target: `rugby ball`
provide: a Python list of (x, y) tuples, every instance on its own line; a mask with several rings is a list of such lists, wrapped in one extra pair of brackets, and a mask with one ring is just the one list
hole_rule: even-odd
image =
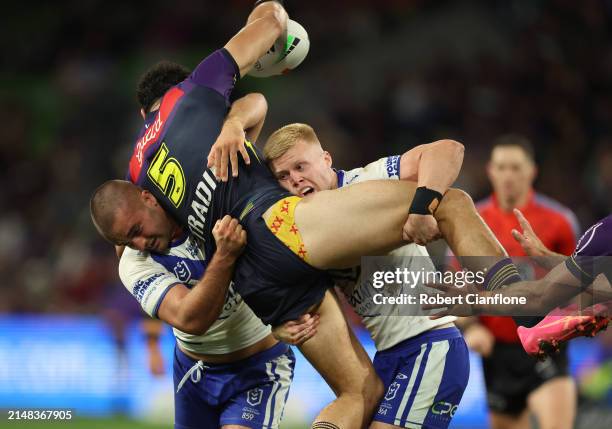
[(289, 19), (287, 23), (287, 39), (284, 44), (277, 42), (268, 52), (258, 59), (247, 75), (257, 77), (267, 77), (284, 74), (296, 68), (304, 60), (308, 53), (310, 45), (307, 32), (302, 25), (293, 20)]

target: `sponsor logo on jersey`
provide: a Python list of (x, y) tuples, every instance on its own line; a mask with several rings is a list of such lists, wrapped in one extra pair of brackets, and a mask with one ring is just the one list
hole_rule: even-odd
[(396, 396), (399, 389), (401, 385), (397, 382), (393, 382), (389, 387), (386, 394), (384, 398), (385, 400), (389, 401), (393, 400)]
[(139, 166), (143, 165), (142, 164), (143, 158), (143, 151), (147, 144), (153, 140), (156, 140), (158, 136), (164, 122), (162, 119), (161, 115), (158, 114), (154, 122), (151, 127), (145, 126), (147, 130), (144, 134), (142, 138), (137, 142), (135, 150), (135, 156)]
[(147, 128), (143, 136), (136, 143), (132, 157), (129, 164), (129, 177), (132, 182), (136, 182), (140, 174), (143, 165), (145, 152), (151, 147), (158, 142), (160, 135), (169, 116), (177, 102), (182, 96), (185, 93), (177, 87), (173, 87), (166, 94), (163, 99), (155, 120), (153, 124)]
[(176, 276), (180, 281), (185, 283), (189, 281), (191, 278), (192, 274), (187, 263), (183, 260), (181, 260), (175, 265), (173, 270)]
[(355, 174), (355, 175), (348, 180), (347, 180), (345, 184), (348, 185), (352, 184), (356, 179), (360, 177), (360, 175), (359, 174)]
[(187, 222), (190, 230), (193, 235), (204, 242), (205, 242), (205, 233), (204, 228), (206, 221), (206, 217), (212, 200), (213, 194), (217, 186), (216, 180), (209, 169), (207, 169), (203, 172), (201, 180), (197, 184), (191, 204)]
[(252, 406), (256, 406), (260, 404), (262, 402), (263, 394), (263, 389), (259, 388), (254, 388), (248, 391), (247, 392), (247, 403)]
[(154, 281), (163, 275), (162, 273), (157, 273), (145, 279), (135, 282), (132, 292), (133, 296), (138, 300), (138, 302), (142, 304), (142, 300), (146, 291)]
[(600, 222), (590, 227), (583, 235), (582, 235), (578, 241), (574, 255), (577, 255), (584, 251), (586, 247), (590, 244), (594, 237), (597, 230), (604, 222)]
[(194, 258), (198, 258), (200, 257), (199, 252), (199, 248), (198, 244), (196, 240), (190, 237), (187, 243), (186, 250), (189, 254), (191, 256)]
[(431, 410), (433, 414), (438, 415), (448, 415), (451, 417), (453, 417), (457, 410), (458, 406), (445, 401), (438, 401), (431, 406)]
[(400, 157), (401, 156), (397, 155), (395, 156), (391, 156), (387, 158), (386, 166), (386, 170), (389, 177), (399, 176), (399, 165)]

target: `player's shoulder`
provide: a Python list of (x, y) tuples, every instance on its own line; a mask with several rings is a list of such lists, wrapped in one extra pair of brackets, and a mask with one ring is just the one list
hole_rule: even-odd
[(400, 179), (400, 155), (394, 155), (381, 158), (362, 167), (355, 168), (350, 170), (337, 170), (338, 180), (338, 186), (341, 187), (364, 181), (371, 180)]
[(157, 263), (152, 258), (150, 253), (145, 251), (140, 251), (126, 247), (121, 256), (118, 267), (119, 275), (122, 280), (131, 279), (150, 268)]

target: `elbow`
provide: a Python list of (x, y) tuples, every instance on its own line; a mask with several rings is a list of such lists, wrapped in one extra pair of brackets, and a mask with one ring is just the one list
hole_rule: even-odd
[(252, 93), (248, 95), (252, 100), (253, 102), (257, 107), (258, 111), (265, 113), (263, 114), (267, 113), (268, 107), (267, 101), (264, 95), (260, 93)]
[(174, 327), (185, 333), (192, 335), (201, 335), (205, 334), (212, 325), (215, 320), (211, 321), (206, 318), (200, 317), (184, 317), (174, 325)]

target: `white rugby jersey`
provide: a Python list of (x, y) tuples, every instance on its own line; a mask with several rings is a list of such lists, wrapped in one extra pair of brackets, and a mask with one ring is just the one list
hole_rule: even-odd
[[(353, 307), (362, 320), (379, 351), (385, 350), (405, 340), (415, 336), (423, 332), (456, 320), (455, 316), (448, 316), (435, 320), (431, 320), (426, 316), (437, 311), (425, 311), (416, 305), (406, 306), (402, 305), (374, 304), (373, 295), (381, 292), (386, 296), (397, 296), (401, 293), (412, 294), (425, 293), (424, 284), (420, 283), (412, 290), (408, 284), (396, 290), (384, 289), (375, 289), (369, 281), (362, 281), (357, 271), (352, 277), (346, 271), (336, 277), (337, 281), (348, 301)], [(341, 187), (369, 180), (393, 179), (398, 180), (400, 176), (400, 155), (382, 158), (363, 167), (347, 171), (337, 170), (338, 187)], [(392, 266), (405, 267), (411, 271), (436, 271), (434, 266), (425, 247), (411, 243), (393, 251), (388, 255), (396, 260)], [(386, 264), (388, 269), (391, 264)]]
[[(119, 264), (119, 275), (124, 285), (138, 301), (146, 313), (153, 318), (157, 318), (157, 312), (165, 295), (174, 285), (183, 284), (191, 289), (204, 274), (207, 262), (195, 239), (188, 234), (182, 239), (173, 243), (167, 253), (159, 254), (137, 251), (126, 247)], [(191, 352), (203, 354), (225, 354), (248, 347), (266, 337), (272, 331), (251, 310), (231, 285), (222, 311), (219, 317), (204, 335), (192, 335), (173, 328), (177, 340), (183, 349)]]

